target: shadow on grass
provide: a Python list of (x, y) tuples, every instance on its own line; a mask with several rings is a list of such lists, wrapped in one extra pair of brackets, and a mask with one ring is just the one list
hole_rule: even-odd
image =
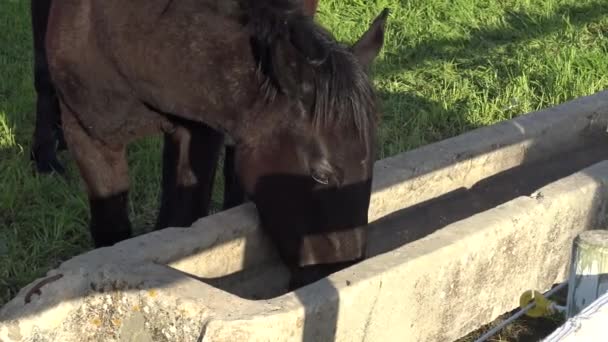
[(468, 66), (472, 67), (477, 65), (476, 60), (487, 55), (488, 51), (504, 45), (541, 38), (571, 26), (580, 27), (606, 16), (608, 12), (608, 1), (595, 1), (590, 3), (573, 5), (569, 4), (560, 6), (549, 16), (537, 15), (531, 15), (523, 11), (510, 11), (505, 14), (505, 27), (472, 29), (470, 33), (470, 38), (450, 39), (444, 38), (424, 41), (414, 46), (405, 45), (393, 51), (387, 53), (385, 58), (393, 63), (386, 63), (377, 68), (376, 74), (380, 77), (385, 77), (401, 71), (415, 69), (421, 64), (427, 61), (473, 60), (473, 62), (465, 62), (464, 67)]
[(380, 101), (381, 121), (378, 129), (379, 139), (378, 144), (379, 152), (376, 159), (381, 159), (393, 155), (433, 142), (453, 136), (480, 127), (480, 126), (471, 122), (468, 118), (469, 110), (459, 105), (449, 109), (439, 102), (405, 91), (390, 91), (382, 89), (377, 92)]

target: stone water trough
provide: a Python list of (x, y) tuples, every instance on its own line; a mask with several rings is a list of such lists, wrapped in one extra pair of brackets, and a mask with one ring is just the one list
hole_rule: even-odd
[(0, 312), (0, 341), (409, 341), (452, 341), (518, 306), (519, 294), (529, 289), (544, 291), (566, 278), (572, 240), (581, 230), (604, 227), (607, 220), (608, 182), (608, 90), (551, 108), (522, 116), (378, 161), (375, 167), (374, 191), (369, 213), (370, 223), (369, 259), (295, 291), (286, 293), (288, 274), (267, 238), (260, 231), (255, 209), (251, 203), (198, 220), (191, 228), (168, 228), (74, 257), (22, 289)]

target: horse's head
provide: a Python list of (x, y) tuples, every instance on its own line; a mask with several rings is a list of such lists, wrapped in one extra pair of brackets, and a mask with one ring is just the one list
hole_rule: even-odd
[(389, 11), (384, 10), (354, 45), (344, 47), (307, 17), (297, 16), (286, 21), (285, 26), (272, 39), (262, 43), (254, 41), (254, 50), (258, 56), (263, 95), (256, 108), (251, 109), (251, 122), (246, 125), (237, 146), (236, 168), (244, 188), (257, 207), (264, 228), (278, 244), (283, 258), (293, 267), (359, 261), (365, 256), (365, 236), (363, 228), (368, 222), (368, 210), (371, 192), (372, 172), (375, 159), (378, 110), (369, 74), (370, 66), (383, 45), (385, 22)]

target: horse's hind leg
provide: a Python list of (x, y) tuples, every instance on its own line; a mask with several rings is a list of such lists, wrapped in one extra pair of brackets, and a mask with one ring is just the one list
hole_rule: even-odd
[(196, 123), (183, 123), (176, 126), (174, 131), (170, 133), (165, 133), (163, 151), (163, 165), (162, 178), (161, 205), (156, 227), (159, 229), (171, 226), (185, 227), (190, 225), (199, 218), (208, 215), (214, 179), (220, 151), (223, 144), (223, 134), (217, 132), (205, 125)]
[[(64, 174), (65, 170), (58, 160), (56, 152), (59, 149), (66, 149), (63, 135), (58, 118), (60, 117), (60, 111), (57, 97), (54, 92), (54, 89), (48, 80), (48, 70), (37, 70), (35, 75), (37, 95), (36, 116), (35, 127), (30, 155), (30, 159), (36, 163), (36, 169), (41, 173), (48, 173), (55, 171), (60, 174)], [(58, 140), (59, 145), (55, 145)]]
[(68, 107), (62, 104), (61, 109), (65, 137), (71, 153), (77, 164), (86, 186), (90, 205), (90, 229), (95, 247), (110, 246), (120, 241), (131, 237), (131, 226), (127, 210), (129, 185), (128, 170), (125, 145), (114, 146), (110, 147), (90, 137), (85, 131)]
[[(37, 94), (36, 107), (36, 120), (30, 157), (35, 162), (38, 172), (45, 173), (49, 173), (54, 170), (59, 173), (64, 173), (64, 169), (57, 159), (56, 152), (56, 139), (59, 139), (60, 144), (59, 148), (64, 147), (63, 138), (60, 126), (60, 111), (59, 104), (53, 84), (52, 84), (47, 61), (47, 55), (45, 45), (45, 37), (49, 11), (51, 0), (41, 0), (39, 1), (31, 1), (32, 28), (34, 45), (34, 55), (35, 59), (34, 72), (35, 89)], [(58, 134), (57, 138), (54, 133)]]

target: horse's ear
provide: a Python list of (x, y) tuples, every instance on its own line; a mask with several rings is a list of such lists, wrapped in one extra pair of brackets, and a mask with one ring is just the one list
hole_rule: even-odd
[(315, 32), (314, 22), (312, 18), (308, 17), (295, 18), (290, 24), (289, 29), (289, 41), (293, 46), (306, 60), (310, 65), (320, 65), (325, 61), (329, 54), (328, 48), (322, 44)]
[(276, 44), (273, 50), (273, 55), (271, 59), (273, 75), (282, 93), (292, 98), (299, 97), (299, 86), (301, 79), (301, 62), (298, 61), (302, 59), (299, 54), (290, 42), (284, 39), (280, 39)]
[(292, 97), (303, 97), (304, 85), (312, 73), (311, 69), (323, 63), (327, 58), (329, 54), (328, 48), (322, 44), (314, 30), (312, 18), (301, 17), (295, 19), (290, 23), (288, 36), (282, 38), (277, 41), (273, 50), (272, 62), (273, 66), (273, 73), (283, 92)]
[(320, 38), (313, 18), (318, 4), (318, 0), (253, 0), (245, 2), (247, 11), (249, 15), (249, 25), (252, 30), (252, 36), (251, 40), (253, 51), (259, 61), (262, 70), (282, 92), (291, 97), (301, 97), (306, 87), (305, 82), (310, 76), (312, 67), (322, 64), (327, 58), (329, 51)]
[(303, 10), (305, 15), (308, 16), (313, 17), (316, 13), (318, 6), (318, 4), (319, 0), (302, 0), (303, 4)]
[(390, 10), (386, 7), (374, 20), (369, 28), (352, 47), (353, 53), (364, 67), (369, 68), (374, 59), (377, 57), (383, 45), (384, 41), (385, 24)]

